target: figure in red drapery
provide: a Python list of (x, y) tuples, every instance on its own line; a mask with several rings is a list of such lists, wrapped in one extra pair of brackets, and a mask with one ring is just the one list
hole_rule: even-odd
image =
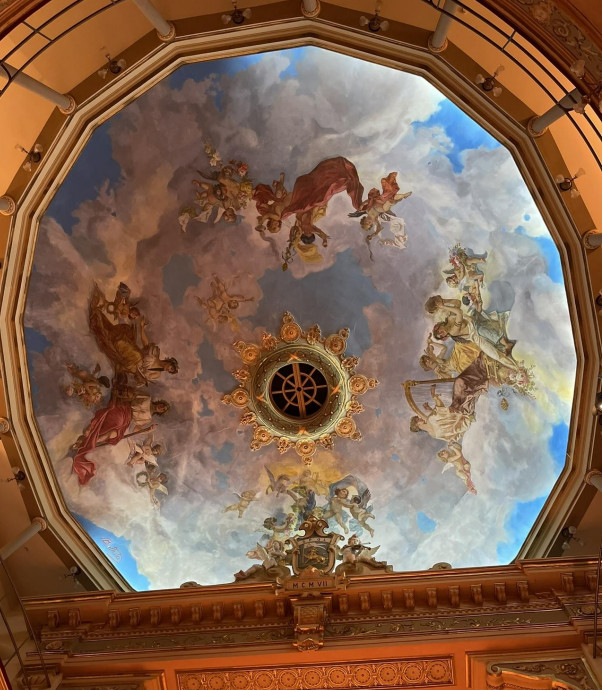
[(86, 456), (99, 445), (114, 445), (121, 441), (128, 429), (132, 420), (132, 409), (130, 405), (111, 402), (108, 407), (98, 410), (94, 416), (87, 430), (74, 446), (77, 451), (73, 459), (73, 473), (77, 474), (80, 485), (86, 485), (96, 473), (97, 466), (95, 462)]
[(282, 219), (294, 214), (301, 214), (314, 208), (326, 206), (331, 198), (338, 193), (346, 191), (354, 208), (359, 211), (362, 205), (363, 187), (359, 179), (355, 165), (345, 157), (335, 157), (320, 162), (312, 171), (297, 178), (294, 185), (292, 194), (289, 204), (282, 213)]

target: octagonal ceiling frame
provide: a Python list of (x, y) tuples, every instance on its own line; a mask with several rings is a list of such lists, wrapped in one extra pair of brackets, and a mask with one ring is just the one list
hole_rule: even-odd
[(600, 362), (597, 330), (592, 309), (584, 253), (577, 232), (535, 142), (491, 100), (475, 93), (475, 88), (461, 73), (422, 47), (401, 46), (343, 26), (303, 20), (237, 29), (235, 46), (230, 33), (181, 39), (158, 47), (138, 62), (121, 78), (107, 85), (82, 103), (76, 112), (66, 121), (24, 194), (12, 219), (5, 267), (0, 285), (4, 296), (0, 312), (1, 364), (17, 447), (30, 477), (34, 496), (50, 527), (98, 587), (128, 589), (129, 585), (68, 511), (35, 419), (26, 367), (27, 358), (23, 332), (23, 317), (39, 222), (53, 196), (97, 126), (184, 64), (259, 52), (305, 46), (320, 47), (424, 77), (506, 146), (513, 156), (559, 250), (564, 273), (577, 355), (577, 373), (567, 456), (569, 460), (521, 550), (521, 556), (543, 555), (558, 533), (584, 485), (583, 476), (590, 465), (595, 425), (590, 409)]

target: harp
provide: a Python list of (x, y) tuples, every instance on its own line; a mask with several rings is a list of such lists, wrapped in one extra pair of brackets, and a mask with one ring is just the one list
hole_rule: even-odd
[(447, 407), (451, 404), (453, 397), (453, 385), (456, 377), (438, 378), (418, 381), (414, 380), (407, 380), (402, 383), (404, 390), (405, 396), (409, 406), (416, 415), (424, 418), (427, 413), (423, 406), (427, 402), (432, 406), (434, 405), (433, 392), (443, 401)]

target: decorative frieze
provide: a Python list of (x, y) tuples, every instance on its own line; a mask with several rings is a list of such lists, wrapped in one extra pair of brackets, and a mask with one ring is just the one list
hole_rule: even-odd
[(236, 690), (243, 688), (250, 690), (303, 690), (358, 687), (391, 689), (411, 687), (442, 686), (454, 686), (454, 675), (451, 657), (399, 660), (384, 660), (377, 663), (365, 662), (242, 669), (201, 671), (177, 674), (178, 690), (199, 690), (204, 687), (213, 690)]

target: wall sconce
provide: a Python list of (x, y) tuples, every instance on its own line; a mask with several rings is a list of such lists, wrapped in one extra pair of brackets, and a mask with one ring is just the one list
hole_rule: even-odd
[(64, 580), (71, 578), (74, 580), (82, 573), (80, 566), (74, 565), (69, 568), (69, 572), (63, 575)]
[(32, 166), (40, 162), (42, 157), (43, 147), (40, 143), (36, 143), (32, 149), (28, 150), (20, 145), (18, 144), (14, 147), (18, 150), (26, 154), (26, 159), (22, 165), (22, 169), (28, 172), (32, 171)]
[[(602, 289), (601, 289), (595, 299), (595, 302), (598, 307), (602, 308)], [(602, 311), (600, 313), (602, 316)]]
[(123, 71), (127, 65), (126, 61), (123, 59), (116, 60), (111, 58), (109, 54), (106, 54), (105, 56), (107, 60), (106, 66), (98, 70), (98, 74), (102, 79), (106, 79), (109, 73), (110, 74), (115, 76)]
[(382, 7), (382, 3), (380, 0), (376, 3), (374, 15), (369, 19), (362, 15), (359, 20), (360, 26), (368, 28), (371, 32), (375, 33), (379, 31), (386, 31), (389, 27), (389, 21), (381, 18), (380, 14)]
[(496, 80), (499, 74), (505, 69), (503, 65), (500, 65), (491, 76), (486, 77), (482, 74), (476, 74), (475, 83), (481, 86), (482, 90), (488, 93), (491, 93), (493, 97), (497, 97), (501, 94), (503, 90)]
[(25, 473), (20, 467), (14, 466), (10, 468), (13, 473), (13, 477), (3, 480), (7, 483), (14, 481), (16, 481), (18, 487), (20, 491), (23, 491), (25, 487), (23, 483), (27, 478)]
[(232, 0), (234, 9), (231, 14), (223, 14), (221, 18), (223, 24), (226, 25), (231, 22), (236, 25), (240, 25), (244, 23), (245, 19), (251, 18), (252, 13), (251, 9), (247, 8), (243, 10), (239, 9), (237, 5), (237, 0)]
[(570, 546), (571, 542), (574, 541), (581, 546), (585, 545), (583, 541), (575, 536), (577, 531), (577, 528), (573, 526), (569, 526), (562, 529), (561, 534), (564, 540), (561, 547), (563, 551), (567, 550)]
[(585, 59), (580, 59), (571, 64), (569, 69), (572, 74), (582, 80), (583, 84), (587, 87), (588, 92), (581, 97), (581, 101), (574, 105), (573, 109), (575, 113), (584, 114), (586, 105), (590, 105), (602, 111), (602, 82), (591, 82), (585, 75)]
[(580, 193), (573, 182), (579, 177), (583, 176), (586, 172), (581, 168), (571, 177), (567, 177), (561, 174), (559, 174), (554, 178), (560, 190), (564, 192), (569, 191), (572, 198), (580, 197)]

